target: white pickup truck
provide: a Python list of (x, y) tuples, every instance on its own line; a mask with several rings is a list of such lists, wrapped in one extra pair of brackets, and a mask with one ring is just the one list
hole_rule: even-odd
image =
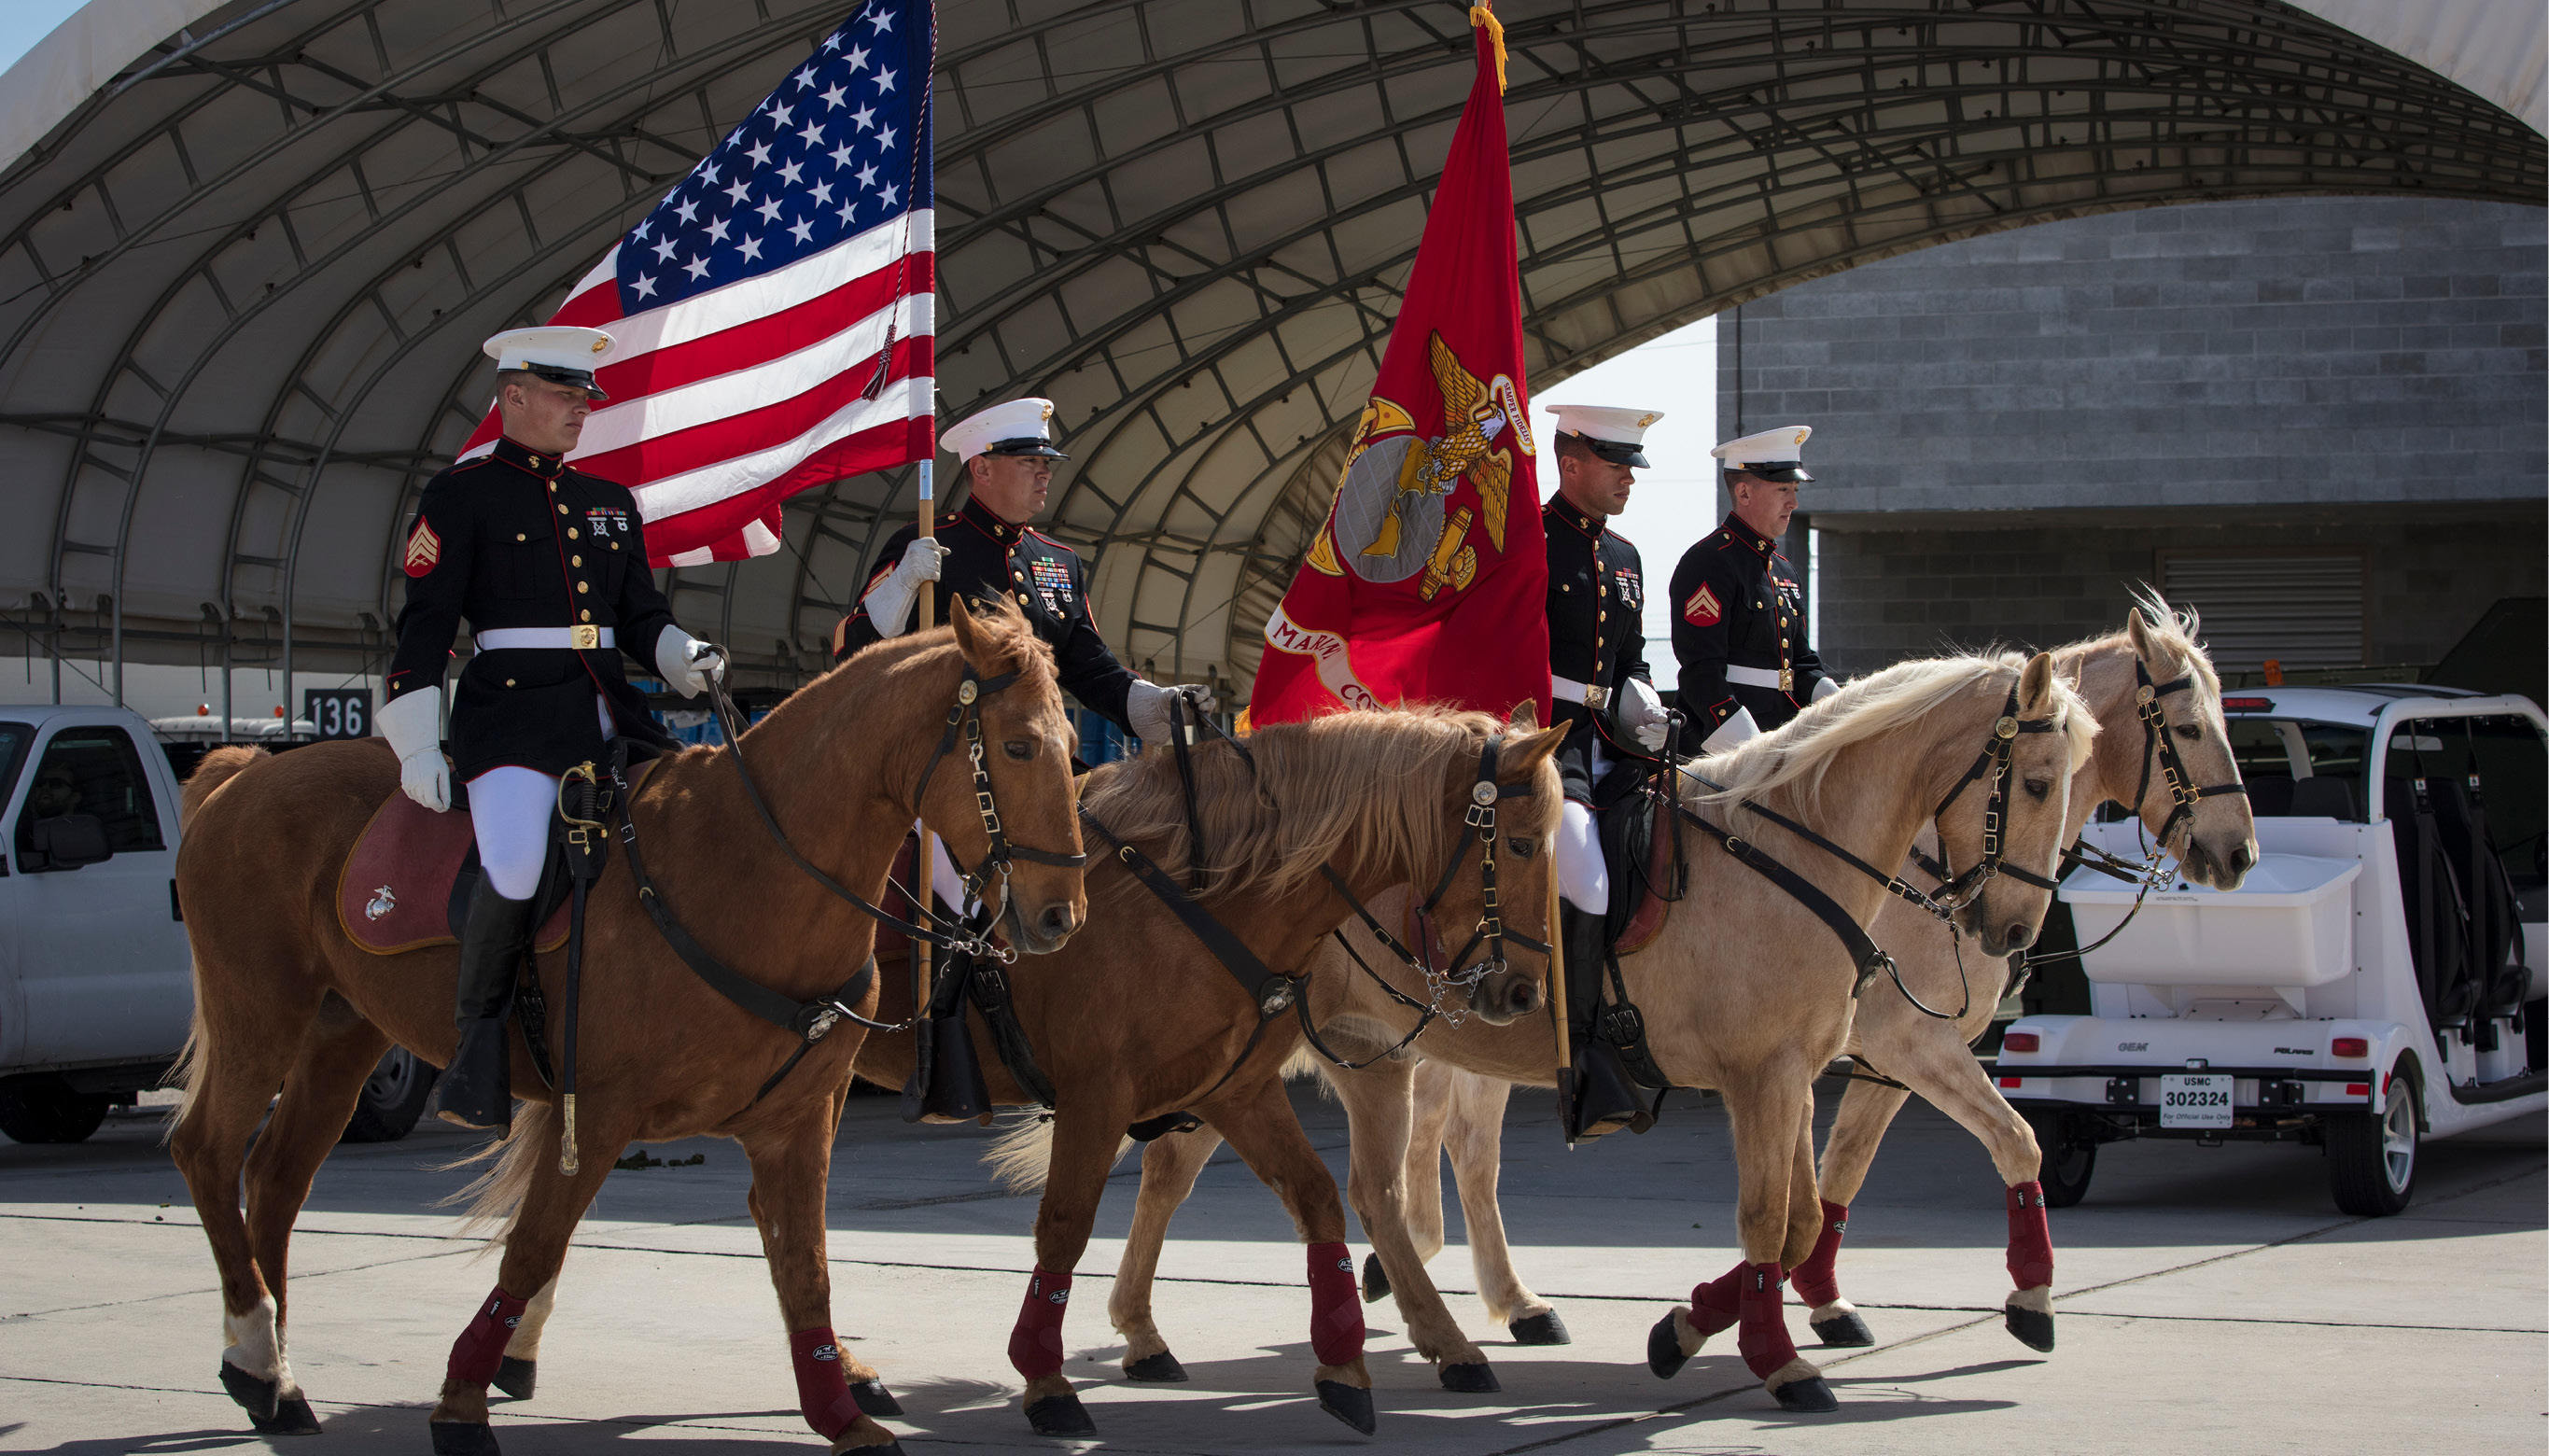
[[(139, 714), (107, 706), (0, 706), (0, 1132), (21, 1143), (78, 1142), (96, 1130), (109, 1111), (159, 1085), (186, 1038), (192, 1011), (189, 949), (175, 884), (179, 781), (171, 753), (191, 764), (201, 748), (167, 750)], [(425, 1108), (436, 1071), (394, 1049), (372, 1076), (345, 1136), (355, 1141), (403, 1137)]]

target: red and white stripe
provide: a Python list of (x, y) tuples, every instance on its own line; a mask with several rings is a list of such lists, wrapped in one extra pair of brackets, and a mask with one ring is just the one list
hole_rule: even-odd
[[(616, 247), (580, 281), (550, 323), (603, 329), (616, 344), (596, 380), (611, 399), (594, 410), (569, 460), (582, 471), (631, 488), (641, 511), (652, 564), (681, 566), (769, 554), (780, 546), (782, 500), (811, 485), (930, 456), (934, 448), (934, 217), (924, 209), (905, 214), (783, 268), (624, 318), (619, 314)], [(491, 449), (502, 428), (493, 407), (458, 456), (469, 458)], [(890, 337), (885, 386), (874, 399), (864, 398)]]

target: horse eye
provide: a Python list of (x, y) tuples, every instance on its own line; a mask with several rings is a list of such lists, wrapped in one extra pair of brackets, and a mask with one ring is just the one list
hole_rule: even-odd
[(1508, 836), (1508, 849), (1516, 856), (1522, 858), (1531, 858), (1536, 850), (1536, 842), (1533, 838), (1518, 836)]
[(1034, 755), (1033, 745), (1025, 740), (1012, 739), (1004, 741), (1003, 748), (1007, 756), (1012, 760), (1022, 762), (1030, 760)]
[(2025, 788), (2030, 797), (2038, 801), (2046, 799), (2050, 791), (2050, 782), (2046, 779), (2030, 777), (2025, 781)]
[(2201, 725), (2189, 724), (2175, 726), (2175, 731), (2180, 738), (2190, 741), (2200, 739), (2202, 735)]

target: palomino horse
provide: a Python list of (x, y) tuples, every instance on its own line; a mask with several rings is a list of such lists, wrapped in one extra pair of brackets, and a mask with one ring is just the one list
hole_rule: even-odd
[[(222, 749), (188, 782), (178, 879), (190, 916), (196, 1007), (187, 1095), (170, 1139), (221, 1270), (228, 1336), (222, 1380), (264, 1431), (318, 1429), (283, 1352), (286, 1250), (295, 1217), (373, 1065), (393, 1041), (438, 1065), (453, 1051), (453, 949), (372, 956), (344, 937), (332, 903), (339, 867), (372, 813), (398, 791), (396, 761), (377, 741), (317, 745), (278, 757)], [(480, 1212), (511, 1214), (498, 1283), (454, 1346), (430, 1424), (436, 1453), (495, 1452), (485, 1401), (527, 1301), (544, 1306), (574, 1227), (625, 1143), (714, 1133), (740, 1140), (754, 1169), (750, 1208), (762, 1230), (808, 1422), (839, 1450), (898, 1451), (895, 1437), (854, 1405), (830, 1325), (822, 1206), (838, 1099), (863, 1036), (853, 1020), (809, 1043), (744, 1012), (695, 976), (640, 909), (624, 854), (614, 856), (591, 899), (579, 1055), (580, 1170), (561, 1175), (550, 1111), (524, 1044), (515, 1050), (514, 1086), (537, 1105), (517, 1120)], [(1007, 607), (868, 649), (783, 704), (740, 739), (781, 830), (804, 857), (874, 899), (913, 817), (929, 822), (962, 860), (988, 857), (993, 840), (961, 752), (951, 772), (926, 771), (959, 697), (981, 717), (984, 767), (1007, 836), (1056, 860), (1078, 853), (1068, 725), (1048, 649)], [(824, 998), (869, 956), (876, 923), (789, 866), (721, 751), (693, 749), (660, 762), (629, 809), (660, 898), (709, 952), (784, 998)], [(1051, 951), (1081, 924), (1086, 909), (1078, 867), (1018, 863), (1008, 873), (1006, 923), (1020, 949)], [(802, 1064), (759, 1093), (798, 1052)]]
[[(1854, 971), (1825, 920), (1731, 856), (1694, 849), (1687, 896), (1651, 946), (1620, 960), (1630, 998), (1644, 1010), (1647, 1046), (1675, 1085), (1719, 1090), (1735, 1130), (1743, 1264), (1658, 1322), (1648, 1351), (1657, 1375), (1673, 1373), (1708, 1334), (1740, 1322), (1743, 1357), (1786, 1408), (1834, 1408), (1817, 1368), (1797, 1355), (1781, 1316), (1781, 1272), (1811, 1253), (1818, 1228), (1812, 1158), (1812, 1081), (1842, 1047), (1852, 1016)], [(1825, 848), (1738, 806), (1756, 803), (1802, 824), (1869, 864), (1899, 863), (1933, 815), (1957, 864), (1981, 863), (1986, 795), (1966, 794), (1938, 812), (1980, 745), (1993, 736), (2015, 688), (2017, 716), (2052, 730), (2013, 736), (2003, 835), (2006, 866), (2041, 880), (2061, 850), (2066, 786), (2097, 730), (2085, 708), (2040, 654), (2033, 659), (1967, 657), (1902, 664), (1850, 685), (1783, 728), (1698, 767), (1723, 793), (1682, 783), (1682, 806), (1742, 834), (1822, 888), (1855, 923), (1866, 924), (1892, 896), (1874, 879), (1843, 866)], [(1408, 1322), (1408, 1337), (1453, 1390), (1495, 1390), (1484, 1355), (1463, 1335), (1425, 1274), (1404, 1217), (1412, 1062), (1394, 1058), (1334, 1078), (1354, 1128), (1350, 1194)], [(1168, 1221), (1215, 1145), (1208, 1135), (1192, 1133), (1158, 1140), (1146, 1154), (1140, 1202), (1109, 1310), (1134, 1368), (1166, 1352), (1150, 1309), (1150, 1286)], [(1528, 1025), (1437, 1027), (1418, 1043), (1423, 1055), (1509, 1082), (1553, 1084), (1550, 1028), (1536, 1020)], [(2015, 873), (1993, 879), (1956, 912), (1957, 925), (1997, 957), (2029, 944), (2051, 899)], [(1320, 975), (1320, 1032), (1341, 1046), (1388, 1046), (1410, 1020), (1387, 997), (1344, 974)], [(1526, 1293), (1495, 1310), (1532, 1342), (1562, 1343), (1563, 1327)], [(1472, 1213), (1471, 1237), (1502, 1241), (1491, 1202)], [(1897, 995), (1881, 976), (1864, 999)]]
[[(1016, 1184), (1044, 1183), (1035, 1235), (1036, 1266), (1007, 1352), (1026, 1383), (1020, 1403), (1037, 1432), (1086, 1436), (1095, 1429), (1065, 1375), (1061, 1327), (1072, 1278), (1130, 1125), (1187, 1111), (1209, 1123), (1282, 1199), (1307, 1246), (1315, 1390), (1323, 1407), (1368, 1433), (1374, 1427), (1362, 1321), (1337, 1187), (1293, 1116), (1278, 1071), (1302, 1034), (1286, 1001), (1268, 1008), (1246, 992), (1117, 851), (1094, 855), (1087, 879), (1093, 929), (1048, 959), (1049, 970), (1014, 987), (1013, 1004), (1055, 1097), (1051, 1121), (1030, 1121), (1004, 1142), (1000, 1162)], [(1264, 728), (1246, 738), (1247, 758), (1227, 741), (1198, 746), (1190, 756), (1208, 875), (1196, 902), (1278, 977), (1300, 974), (1323, 936), (1353, 914), (1353, 904), (1404, 884), (1441, 887), (1432, 914), (1455, 948), (1474, 923), (1515, 940), (1547, 935), (1548, 843), (1561, 794), (1551, 756), (1564, 732), (1511, 728), (1484, 714), (1431, 709), (1358, 712)], [(1088, 775), (1084, 810), (1112, 836), (1183, 884), (1189, 850), (1184, 787), (1170, 753), (1147, 753)], [(1540, 1006), (1539, 965), (1500, 966), (1490, 959), (1450, 968), (1414, 994), (1440, 1006), (1463, 980), (1472, 1020), (1509, 1020)], [(869, 1037), (857, 1070), (890, 1086), (910, 1073), (915, 1035)], [(979, 1019), (970, 1019), (993, 1101), (1013, 1105), (1033, 1101), (1000, 1066)], [(905, 1016), (907, 977), (887, 970), (886, 1016)], [(1151, 1379), (1183, 1381), (1173, 1360), (1150, 1370)]]
[[(1848, 1051), (1861, 1066), (1899, 1085), (1853, 1078), (1829, 1132), (1819, 1170), (1824, 1227), (1814, 1255), (1791, 1276), (1815, 1331), (1827, 1345), (1872, 1345), (1872, 1336), (1839, 1289), (1834, 1269), (1848, 1213), (1884, 1132), (1911, 1093), (1917, 1092), (1985, 1143), (2005, 1184), (2011, 1218), (2007, 1263), (2015, 1288), (2005, 1300), (2005, 1322), (2012, 1334), (2038, 1350), (2052, 1349), (2052, 1252), (2042, 1216), (2041, 1152), (2030, 1124), (2005, 1101), (1968, 1048), (1987, 1028), (2003, 988), (1997, 975), (1965, 997), (1949, 936), (1902, 907), (1880, 915), (1874, 931), (1895, 955), (1908, 987), (1932, 1007), (1964, 1011), (1956, 1020), (1922, 1015), (1904, 998), (1879, 998), (1860, 1009)], [(2069, 818), (2074, 829), (2103, 802), (2123, 803), (2136, 813), (2159, 846), (2175, 851), (2186, 878), (2223, 890), (2235, 889), (2257, 860), (2253, 823), (2221, 713), (2219, 679), (2194, 634), (2196, 619), (2176, 617), (2156, 595), (2146, 596), (2128, 618), (2126, 630), (2055, 650), (2058, 670), (2076, 685), (2103, 728), (2092, 761), (2073, 781)]]

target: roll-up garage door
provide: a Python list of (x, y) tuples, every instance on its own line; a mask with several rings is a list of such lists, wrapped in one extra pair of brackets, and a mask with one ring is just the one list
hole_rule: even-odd
[(2271, 657), (2287, 668), (2359, 666), (2365, 662), (2365, 556), (2361, 553), (2242, 555), (2169, 552), (2161, 555), (2162, 590), (2171, 603), (2201, 611), (2203, 636), (2218, 667), (2227, 670), (2255, 670)]

